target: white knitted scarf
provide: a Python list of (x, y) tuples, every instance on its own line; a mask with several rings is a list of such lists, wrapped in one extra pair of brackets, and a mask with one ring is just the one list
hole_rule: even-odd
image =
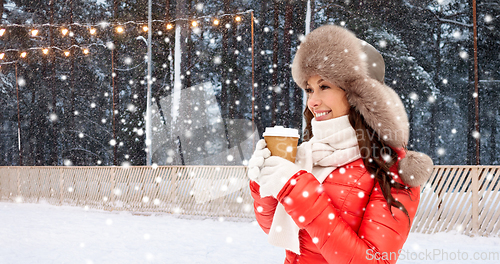
[[(340, 117), (323, 121), (316, 121), (314, 118), (311, 122), (314, 137), (307, 142), (302, 143), (297, 150), (297, 156), (295, 164), (307, 171), (312, 173), (321, 184), (330, 173), (338, 167), (347, 164), (360, 158), (361, 157), (355, 131), (348, 120), (348, 114)], [(290, 250), (296, 254), (300, 254), (299, 232), (299, 228), (287, 213), (282, 205), (278, 203), (274, 216), (268, 238), (270, 244)]]

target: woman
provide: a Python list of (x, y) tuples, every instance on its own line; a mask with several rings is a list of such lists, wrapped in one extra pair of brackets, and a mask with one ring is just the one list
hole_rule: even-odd
[(409, 127), (404, 106), (396, 93), (383, 83), (384, 68), (382, 56), (372, 47), (356, 38), (354, 34), (340, 27), (327, 25), (310, 32), (300, 46), (293, 61), (292, 72), (293, 79), (307, 94), (307, 108), (304, 114), (307, 124), (304, 135), (304, 142), (299, 146), (295, 164), (282, 158), (271, 156), (264, 140), (258, 141), (256, 150), (249, 162), (250, 187), (254, 201), (256, 219), (268, 236), (269, 243), (286, 249), (286, 263), (395, 263), (408, 234), (419, 203), (420, 185), (428, 179), (433, 166), (431, 158), (423, 154), (405, 150), (408, 141)]

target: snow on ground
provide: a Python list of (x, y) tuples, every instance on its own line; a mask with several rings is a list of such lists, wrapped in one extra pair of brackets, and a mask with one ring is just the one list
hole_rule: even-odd
[[(163, 214), (149, 216), (141, 215), (134, 215), (129, 212), (111, 212), (74, 207), (43, 204), (25, 204), (0, 202), (0, 264), (47, 263), (117, 263), (121, 264), (132, 263), (239, 263), (284, 263), (284, 250), (268, 245), (266, 236), (256, 223), (248, 220), (230, 221), (223, 219), (189, 219)], [(448, 233), (441, 233), (430, 235), (411, 233), (397, 264), (424, 263), (499, 263), (500, 245), (500, 238), (472, 237)], [(367, 254), (368, 259), (376, 256)]]

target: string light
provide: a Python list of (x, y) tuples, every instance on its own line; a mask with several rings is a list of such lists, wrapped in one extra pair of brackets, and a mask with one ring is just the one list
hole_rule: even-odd
[(116, 32), (119, 33), (123, 33), (124, 32), (124, 28), (122, 26), (118, 26), (116, 29)]
[[(37, 24), (31, 25), (13, 24), (7, 25), (10, 27), (15, 27), (28, 28), (29, 33), (33, 38), (39, 35), (41, 27), (59, 27), (62, 36), (73, 36), (74, 32), (70, 31), (67, 27), (86, 27), (91, 36), (97, 34), (97, 26), (102, 26), (102, 24), (106, 24), (108, 26), (114, 27), (116, 33), (126, 33), (124, 25), (133, 24), (140, 28), (139, 30), (146, 32), (150, 30), (144, 21), (128, 21), (124, 22), (113, 23), (107, 22), (101, 22), (97, 24), (86, 24), (74, 23), (63, 25)], [(233, 16), (236, 22), (242, 21), (242, 17), (240, 15), (251, 12), (252, 10), (241, 12), (234, 14), (219, 14), (217, 19), (212, 16), (204, 16), (196, 17), (190, 23), (193, 28), (200, 27), (203, 22), (207, 20), (212, 22), (214, 26), (219, 26), (221, 23), (220, 17), (229, 16)], [(56, 47), (47, 48), (39, 47), (33, 47), (28, 50), (41, 50), (44, 55), (50, 54), (50, 49), (56, 49), (62, 52), (67, 57), (71, 56), (71, 52), (62, 48)], [(184, 18), (167, 21), (163, 20), (152, 20), (152, 22), (166, 24), (166, 29), (169, 30), (173, 29), (176, 21), (184, 21), (189, 22)], [(14, 49), (7, 49), (0, 53), (0, 60), (5, 59), (5, 52), (17, 52), (21, 58), (26, 58), (29, 51), (22, 51)], [(89, 46), (97, 45), (98, 46), (104, 46), (103, 44), (93, 43), (91, 44), (86, 44), (87, 47), (79, 47), (78, 45), (74, 45), (70, 48), (76, 47), (80, 49), (82, 53), (86, 55), (90, 54)], [(7, 28), (0, 28), (0, 37), (7, 33)], [(8, 62), (2, 62), (3, 65)]]

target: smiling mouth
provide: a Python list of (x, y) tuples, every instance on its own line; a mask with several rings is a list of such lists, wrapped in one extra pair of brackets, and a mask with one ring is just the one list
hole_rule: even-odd
[(316, 113), (316, 117), (320, 117), (328, 114), (332, 111), (330, 111), (326, 112)]

